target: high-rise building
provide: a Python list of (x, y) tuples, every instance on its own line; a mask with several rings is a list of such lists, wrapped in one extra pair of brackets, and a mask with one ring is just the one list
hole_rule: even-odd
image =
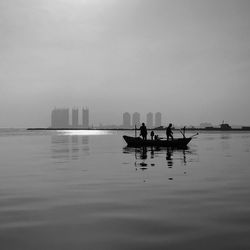
[(126, 113), (123, 113), (123, 128), (130, 128), (131, 126), (131, 116), (128, 112), (124, 112)]
[(153, 126), (153, 113), (151, 112), (149, 112), (146, 117), (146, 124), (147, 128), (152, 128)]
[(157, 112), (155, 115), (155, 127), (160, 127), (162, 125), (162, 121), (160, 120), (162, 120), (162, 116), (160, 112)]
[(133, 112), (132, 121), (132, 126), (135, 127), (135, 126), (139, 127), (140, 125), (140, 113), (136, 112), (134, 114)]
[(77, 128), (79, 125), (78, 110), (77, 108), (73, 108), (72, 111), (72, 126), (73, 128)]
[(54, 128), (68, 128), (69, 126), (69, 109), (60, 109), (54, 108), (56, 109), (52, 110), (51, 117), (51, 127)]
[(84, 109), (86, 108), (82, 108), (82, 127), (85, 128), (89, 128), (89, 112), (88, 108)]

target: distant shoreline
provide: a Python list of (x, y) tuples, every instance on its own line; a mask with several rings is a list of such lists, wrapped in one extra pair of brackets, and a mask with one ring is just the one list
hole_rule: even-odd
[[(26, 130), (32, 131), (41, 130), (45, 131), (48, 130), (52, 131), (59, 130), (101, 130), (118, 131), (133, 131), (136, 129), (131, 128), (129, 129), (121, 128), (90, 128), (86, 129), (82, 128), (27, 128)], [(241, 131), (250, 131), (250, 127), (243, 127), (241, 128), (232, 128), (228, 129), (214, 128), (186, 128), (186, 131), (216, 131), (220, 132)], [(147, 129), (149, 130), (160, 131), (164, 131), (167, 129), (165, 128), (152, 128), (154, 129)], [(179, 130), (181, 129), (173, 128), (174, 131)], [(140, 130), (138, 129), (136, 130), (138, 131)]]

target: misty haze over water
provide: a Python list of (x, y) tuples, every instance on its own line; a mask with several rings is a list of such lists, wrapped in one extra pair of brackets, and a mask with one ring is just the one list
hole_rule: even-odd
[(50, 111), (56, 107), (80, 107), (87, 105), (91, 111), (91, 124), (120, 124), (122, 112), (138, 112), (142, 114), (149, 112), (162, 112), (164, 121), (186, 125), (196, 125), (208, 121), (215, 125), (224, 120), (231, 124), (250, 125), (249, 106), (250, 94), (250, 55), (250, 1), (242, 0), (192, 0), (188, 1), (182, 0), (71, 0), (0, 0), (0, 15), (2, 19), (0, 23), (1, 40), (0, 45), (0, 88), (1, 94), (0, 103), (1, 127), (47, 127), (50, 123)]

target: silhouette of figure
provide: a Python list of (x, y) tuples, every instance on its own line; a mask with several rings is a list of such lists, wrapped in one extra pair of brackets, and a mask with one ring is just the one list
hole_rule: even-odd
[(142, 122), (142, 126), (140, 128), (140, 136), (142, 136), (143, 140), (146, 140), (147, 138), (147, 129), (144, 122), (143, 124)]
[(171, 127), (172, 127), (172, 123), (170, 123), (167, 128), (166, 131), (167, 139), (168, 141), (170, 137), (173, 141), (173, 133)]
[(154, 138), (154, 131), (152, 130), (150, 134), (151, 138), (152, 141)]

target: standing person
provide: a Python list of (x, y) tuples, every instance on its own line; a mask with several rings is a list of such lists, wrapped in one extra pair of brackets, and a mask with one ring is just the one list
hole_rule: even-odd
[(154, 131), (152, 130), (150, 134), (151, 138), (152, 141), (154, 138)]
[(173, 141), (173, 133), (171, 127), (172, 129), (172, 123), (170, 123), (167, 128), (166, 131), (167, 139), (168, 141), (170, 137)]
[(147, 129), (144, 122), (143, 124), (142, 122), (142, 126), (140, 128), (140, 135), (142, 136), (143, 140), (146, 140), (147, 138)]

